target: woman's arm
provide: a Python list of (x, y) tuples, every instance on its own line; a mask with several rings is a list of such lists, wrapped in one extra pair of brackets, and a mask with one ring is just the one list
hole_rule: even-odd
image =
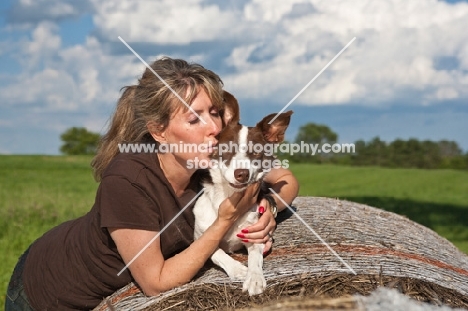
[[(290, 170), (283, 168), (276, 168), (278, 169), (273, 169), (266, 175), (265, 180), (268, 183), (272, 184), (272, 188), (279, 196), (279, 197), (289, 205), (290, 205), (297, 196), (299, 192), (299, 185), (297, 180)], [(277, 205), (278, 211), (283, 211), (286, 207), (283, 203), (276, 195), (272, 193), (272, 197), (274, 198)]]
[[(245, 192), (236, 193), (221, 204), (216, 221), (207, 229), (203, 235), (182, 252), (166, 260), (162, 255), (159, 238), (152, 242), (132, 263), (129, 267), (131, 274), (146, 295), (155, 295), (186, 283), (192, 279), (219, 246), (219, 243), (235, 221), (242, 215), (254, 204), (256, 199), (254, 195), (258, 191), (259, 184), (251, 185)], [(117, 248), (125, 263), (129, 263), (157, 234), (158, 232), (142, 230), (115, 228), (108, 228), (111, 236), (116, 244)]]

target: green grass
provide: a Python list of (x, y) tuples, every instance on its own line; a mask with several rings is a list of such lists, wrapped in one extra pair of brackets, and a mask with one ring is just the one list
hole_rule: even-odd
[[(468, 178), (468, 171), (437, 170), (389, 169), (366, 167), (359, 168), (342, 166), (294, 164), (291, 169), (299, 180), (301, 186), (300, 195), (335, 197), (368, 204), (405, 215), (414, 220), (429, 227), (450, 240), (462, 250), (468, 253)], [(49, 229), (62, 222), (85, 214), (92, 206), (98, 184), (94, 182), (89, 164), (92, 158), (87, 156), (0, 156), (0, 250), (0, 260), (2, 264), (0, 270), (0, 306), (4, 305), (6, 287), (15, 264), (18, 258), (28, 245)]]
[(468, 207), (468, 172), (457, 170), (434, 170), (412, 169), (394, 169), (375, 167), (355, 167), (327, 165), (293, 164), (289, 167), (300, 181), (300, 195), (308, 195), (338, 197), (358, 197), (367, 196), (390, 197), (401, 199), (411, 199), (416, 201), (458, 205)]
[(0, 309), (4, 304), (6, 289), (10, 276), (18, 258), (31, 243), (49, 229), (66, 220), (75, 218), (86, 213), (93, 204), (98, 183), (94, 182), (90, 165), (91, 157), (29, 156), (0, 156), (0, 250), (1, 248), (0, 259), (2, 263), (0, 270)]

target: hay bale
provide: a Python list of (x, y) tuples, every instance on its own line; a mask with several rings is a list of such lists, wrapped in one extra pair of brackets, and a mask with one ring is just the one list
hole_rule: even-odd
[[(242, 283), (232, 283), (222, 270), (208, 263), (192, 282), (154, 297), (146, 297), (133, 282), (106, 299), (94, 310), (185, 310), (246, 308), (270, 304), (287, 299), (290, 303), (307, 304), (323, 304), (322, 309), (347, 310), (357, 310), (359, 301), (353, 295), (368, 295), (380, 287), (396, 288), (400, 292), (417, 300), (437, 305), (468, 308), (468, 257), (449, 242), (431, 230), (399, 215), (356, 203), (327, 198), (299, 197), (294, 202), (298, 215), (356, 272), (356, 276), (300, 221), (289, 211), (280, 213), (273, 252), (265, 258), (264, 267), (267, 289), (262, 295), (251, 297), (241, 291)], [(235, 259), (246, 262), (247, 254), (234, 254)]]

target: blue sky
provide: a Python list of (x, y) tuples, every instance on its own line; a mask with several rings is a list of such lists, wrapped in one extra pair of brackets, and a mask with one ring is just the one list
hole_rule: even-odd
[(356, 41), (289, 107), (295, 112), (287, 135), (287, 139), (293, 139), (301, 125), (312, 122), (329, 125), (339, 136), (339, 141), (348, 143), (361, 139), (368, 140), (376, 136), (388, 141), (398, 138), (441, 139), (455, 140), (468, 152), (468, 6), (467, 1), (403, 0), (361, 0), (349, 1), (321, 0), (280, 2), (247, 0), (238, 1), (188, 0), (141, 1), (127, 0), (114, 1), (82, 0), (3, 0), (0, 4), (0, 154), (59, 154), (60, 132), (72, 126), (82, 126), (103, 134), (123, 86), (134, 83), (145, 67), (119, 40), (118, 35), (128, 42), (148, 63), (163, 55), (182, 58), (200, 63), (221, 75), (227, 89), (240, 100), (242, 123), (252, 125), (269, 113), (279, 111), (355, 36)]

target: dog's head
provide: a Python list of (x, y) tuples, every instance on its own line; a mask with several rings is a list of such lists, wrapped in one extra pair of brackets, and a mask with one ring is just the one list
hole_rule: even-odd
[[(221, 114), (225, 125), (218, 137), (218, 145), (212, 157), (218, 164), (212, 169), (217, 172), (212, 174), (213, 182), (227, 182), (234, 191), (240, 191), (246, 188), (250, 184), (261, 180), (268, 171), (272, 168), (280, 165), (281, 163), (274, 155), (274, 144), (280, 143), (284, 138), (284, 133), (288, 127), (292, 111), (280, 114), (271, 124), (267, 123), (272, 120), (276, 114), (272, 114), (265, 117), (254, 127), (247, 127), (239, 123), (239, 106), (236, 99), (230, 94), (225, 91), (225, 107)], [(272, 139), (272, 133), (276, 136)]]

